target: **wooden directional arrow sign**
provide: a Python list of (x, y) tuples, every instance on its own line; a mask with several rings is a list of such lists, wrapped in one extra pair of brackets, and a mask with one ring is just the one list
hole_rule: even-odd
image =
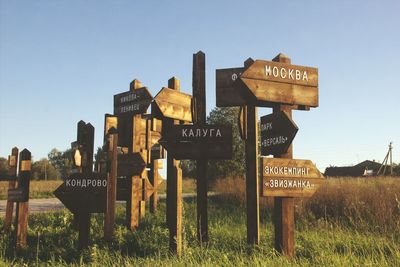
[(206, 125), (202, 126), (198, 125), (176, 125), (167, 131), (159, 142), (175, 159), (199, 159), (203, 158), (214, 159), (232, 159), (232, 127), (229, 125)]
[(254, 98), (250, 92), (244, 87), (243, 82), (239, 79), (246, 68), (242, 67), (238, 68), (218, 69), (216, 71), (216, 105), (220, 107), (241, 106), (249, 104), (249, 97)]
[(161, 115), (164, 117), (179, 120), (190, 122), (192, 121), (191, 106), (191, 99), (192, 99), (191, 95), (179, 92), (179, 91), (168, 88), (164, 88), (155, 96), (155, 106), (156, 112), (151, 111), (157, 116)]
[(128, 177), (141, 175), (144, 170), (146, 166), (146, 155), (144, 154), (148, 152), (146, 150), (145, 153), (135, 152), (136, 153), (128, 154), (124, 154), (118, 155), (118, 160), (117, 175), (120, 176), (128, 176)]
[[(130, 192), (131, 188), (132, 188), (136, 191), (132, 192), (136, 194), (141, 194), (142, 190), (142, 179), (137, 177), (132, 179), (130, 178), (117, 178), (117, 200), (122, 201), (126, 201), (131, 197)], [(132, 181), (132, 185), (131, 186), (130, 181)]]
[(277, 103), (281, 104), (302, 105), (314, 107), (318, 107), (318, 68), (299, 66), (271, 61), (257, 60), (252, 65), (243, 72), (240, 78), (250, 92), (256, 97), (257, 101), (260, 106), (273, 106)]
[(130, 91), (125, 92), (115, 95), (114, 96), (114, 115), (119, 115), (126, 114), (133, 115), (138, 114), (145, 113), (152, 101), (152, 97), (147, 88), (144, 87)]
[(83, 174), (77, 173), (70, 176), (54, 191), (54, 195), (64, 204), (64, 206), (74, 213), (102, 213), (105, 211), (106, 199), (107, 179), (106, 174), (100, 173)]
[(261, 155), (265, 156), (270, 155), (279, 155), (287, 152), (288, 148), (292, 142), (298, 130), (298, 128), (294, 122), (283, 112), (283, 111), (271, 114), (261, 117), (261, 121), (260, 125), (261, 131)]
[(263, 165), (262, 196), (285, 197), (311, 197), (323, 182), (324, 181), (324, 177), (310, 160), (282, 159), (284, 158), (263, 158)]

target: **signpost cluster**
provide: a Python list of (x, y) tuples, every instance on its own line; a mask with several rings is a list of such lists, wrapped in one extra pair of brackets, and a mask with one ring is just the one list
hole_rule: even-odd
[[(241, 107), (238, 121), (241, 135), (245, 141), (246, 157), (246, 193), (247, 215), (247, 240), (249, 244), (259, 244), (260, 239), (259, 226), (259, 196), (274, 197), (275, 249), (291, 257), (294, 256), (294, 197), (310, 197), (322, 183), (324, 178), (311, 161), (293, 159), (293, 149), (291, 144), (297, 132), (298, 128), (292, 119), (292, 110), (308, 110), (312, 107), (318, 107), (318, 72), (316, 68), (292, 65), (289, 57), (280, 54), (271, 61), (247, 59), (243, 67), (216, 70), (216, 85), (217, 105), (222, 107), (237, 106)], [(258, 153), (258, 145), (259, 135), (257, 112), (257, 107), (271, 107), (274, 113), (261, 117), (260, 124), (261, 139), (260, 140), (261, 154)], [(262, 163), (262, 180), (260, 177), (258, 164)], [(275, 158), (266, 158), (271, 154)]]
[[(193, 66), (192, 95), (180, 92), (180, 82), (175, 76), (168, 80), (168, 86), (161, 89), (155, 97), (136, 79), (131, 82), (129, 91), (114, 95), (114, 114), (105, 114), (103, 153), (96, 166), (97, 172), (93, 172), (93, 149), (94, 127), (82, 121), (78, 123), (77, 141), (72, 144), (73, 152), (74, 172), (54, 194), (76, 215), (79, 232), (79, 244), (81, 248), (87, 246), (90, 226), (90, 213), (105, 213), (104, 236), (106, 240), (112, 240), (115, 226), (115, 205), (117, 200), (126, 201), (126, 225), (131, 230), (137, 229), (141, 217), (145, 216), (146, 201), (150, 200), (150, 212), (157, 211), (157, 189), (162, 180), (158, 171), (161, 166), (159, 160), (165, 158), (164, 148), (167, 152), (167, 221), (170, 249), (179, 256), (183, 252), (182, 185), (182, 172), (179, 160), (196, 160), (197, 198), (197, 236), (200, 243), (209, 242), (207, 204), (207, 160), (232, 159), (232, 125), (210, 125), (206, 123), (206, 99), (205, 54), (201, 51), (193, 55)], [(219, 107), (240, 106), (240, 113), (238, 119), (240, 134), (245, 143), (246, 171), (247, 238), (248, 244), (260, 244), (259, 220), (259, 197), (274, 197), (275, 249), (289, 256), (294, 256), (294, 197), (310, 197), (322, 183), (324, 178), (311, 161), (293, 159), (292, 142), (299, 128), (292, 119), (292, 110), (307, 110), (318, 105), (318, 69), (293, 65), (287, 56), (280, 54), (271, 61), (247, 59), (242, 67), (216, 70), (216, 102)], [(258, 118), (258, 107), (268, 107), (274, 109), (271, 114)], [(151, 105), (151, 114), (146, 113)]]
[(29, 193), (31, 174), (31, 154), (29, 150), (25, 149), (18, 154), (18, 148), (14, 147), (8, 159), (8, 175), (1, 177), (1, 181), (9, 181), (8, 193), (4, 223), (4, 232), (10, 233), (11, 231), (14, 203), (16, 203), (15, 220), (16, 246), (17, 249), (23, 249), (27, 247), (27, 237), (29, 197)]

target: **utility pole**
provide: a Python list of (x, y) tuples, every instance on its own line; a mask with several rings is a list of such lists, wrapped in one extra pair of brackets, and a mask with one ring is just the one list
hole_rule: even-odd
[(378, 177), (381, 173), (382, 167), (383, 169), (382, 175), (385, 175), (388, 162), (389, 157), (390, 159), (390, 174), (393, 175), (393, 168), (392, 153), (393, 145), (392, 147), (392, 142), (389, 143), (389, 148), (387, 153), (383, 161), (382, 160), (382, 164), (377, 173), (377, 175)]

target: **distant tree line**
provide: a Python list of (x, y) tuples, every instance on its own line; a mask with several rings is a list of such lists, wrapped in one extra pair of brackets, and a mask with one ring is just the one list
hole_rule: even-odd
[[(219, 124), (232, 125), (233, 133), (233, 155), (232, 160), (212, 160), (208, 161), (208, 178), (211, 180), (228, 177), (239, 177), (244, 178), (245, 172), (245, 151), (244, 142), (240, 137), (238, 126), (239, 107), (223, 108), (215, 107), (210, 113), (207, 119), (207, 124)], [(48, 153), (48, 158), (41, 159), (32, 163), (33, 180), (45, 180), (64, 179), (70, 175), (72, 168), (72, 158), (71, 156), (72, 150), (68, 149), (64, 151), (60, 151), (55, 148)], [(181, 165), (184, 177), (194, 178), (196, 175), (196, 167), (195, 161), (189, 160), (182, 160)], [(7, 173), (7, 159), (0, 157), (0, 175)], [(101, 147), (99, 147), (94, 157), (96, 163), (105, 157)], [(400, 164), (394, 164), (394, 175), (400, 176)]]

